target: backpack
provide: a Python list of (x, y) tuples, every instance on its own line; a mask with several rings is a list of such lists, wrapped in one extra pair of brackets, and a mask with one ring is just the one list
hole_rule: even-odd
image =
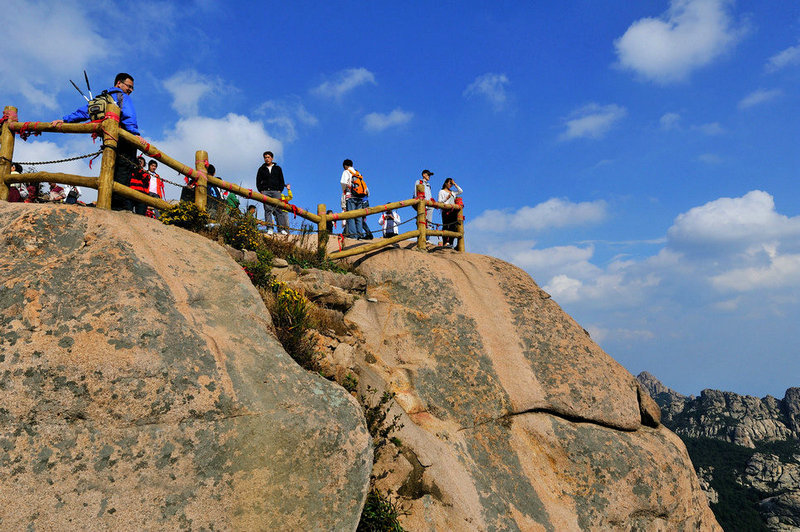
[(363, 197), (367, 196), (367, 187), (362, 175), (359, 173), (355, 173), (352, 177), (350, 188), (353, 195), (357, 197)]
[(112, 94), (105, 90), (99, 94), (87, 103), (89, 117), (91, 121), (102, 120), (105, 118), (106, 106), (110, 103), (115, 103), (121, 110), (123, 94), (122, 92), (117, 93), (116, 103)]

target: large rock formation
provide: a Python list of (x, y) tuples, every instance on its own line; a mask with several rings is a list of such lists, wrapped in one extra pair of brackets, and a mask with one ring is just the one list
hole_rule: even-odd
[[(702, 484), (717, 513), (726, 512), (729, 508), (740, 517), (742, 512), (741, 501), (759, 501), (753, 511), (760, 514), (763, 525), (772, 530), (797, 530), (800, 526), (800, 407), (800, 388), (789, 388), (781, 400), (769, 396), (761, 398), (708, 389), (702, 391), (699, 397), (683, 396), (666, 387), (650, 374), (643, 372), (637, 378), (661, 407), (663, 423), (689, 442), (694, 450), (693, 459), (702, 477)], [(711, 455), (721, 462), (715, 466), (707, 464)], [(739, 492), (747, 495), (730, 502), (725, 498), (736, 496)], [(721, 521), (728, 516), (719, 515)], [(714, 442), (726, 442), (727, 446)]]
[(238, 265), (218, 245), (201, 237), (140, 216), (76, 207), (0, 203), (0, 507), (0, 528), (7, 530), (40, 529), (238, 529), (355, 530), (372, 466), (371, 444), (359, 405), (339, 387), (296, 366), (269, 331), (271, 321), (262, 300)]
[(800, 388), (789, 388), (781, 400), (768, 396), (762, 398), (709, 389), (703, 390), (698, 398), (681, 395), (666, 387), (650, 374), (643, 372), (638, 378), (643, 387), (650, 393), (662, 409), (663, 422), (681, 434), (691, 437), (703, 437), (726, 441), (754, 449), (756, 442), (777, 441), (789, 439), (800, 440)]
[(328, 363), (358, 374), (361, 394), (368, 388), (395, 393), (395, 411), (403, 426), (394, 434), (400, 440), (383, 447), (376, 468), (380, 488), (396, 490), (408, 514), (402, 521), (409, 530), (570, 530), (582, 529), (718, 530), (681, 440), (660, 424), (658, 407), (639, 386), (635, 378), (602, 351), (568, 315), (521, 270), (494, 258), (446, 251), (425, 255), (408, 249), (392, 249), (356, 261), (368, 281), (367, 298), (358, 299), (345, 318), (361, 331), (359, 340), (320, 339), (329, 349)]

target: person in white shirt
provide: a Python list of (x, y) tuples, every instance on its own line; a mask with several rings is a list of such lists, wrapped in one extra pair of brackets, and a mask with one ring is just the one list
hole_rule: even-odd
[[(438, 202), (454, 206), (456, 197), (462, 194), (463, 190), (457, 185), (453, 179), (448, 177), (444, 182), (438, 196)], [(443, 231), (456, 231), (459, 211), (448, 209), (441, 209)], [(455, 237), (446, 236), (442, 238), (442, 242), (445, 247), (453, 247)]]
[(390, 209), (384, 212), (379, 219), (379, 223), (383, 230), (384, 239), (398, 235), (398, 226), (400, 225), (401, 221), (398, 213)]
[[(354, 193), (352, 188), (354, 176), (360, 175), (357, 170), (353, 167), (353, 161), (346, 158), (343, 162), (343, 172), (340, 179), (340, 183), (342, 191), (342, 202), (343, 210), (348, 211), (357, 210), (363, 208), (365, 198), (368, 194), (368, 190), (365, 196), (358, 196)], [(366, 229), (363, 218), (346, 219), (344, 234), (351, 238), (364, 239), (368, 230)]]

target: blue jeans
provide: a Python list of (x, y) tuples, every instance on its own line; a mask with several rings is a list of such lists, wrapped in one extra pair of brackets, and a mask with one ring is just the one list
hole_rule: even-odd
[[(366, 235), (363, 225), (363, 220), (362, 216), (357, 218), (346, 220), (346, 231), (350, 237), (353, 237), (357, 238), (366, 236)], [(346, 200), (346, 210), (349, 211), (356, 210), (364, 208), (364, 199), (362, 198), (351, 197)]]

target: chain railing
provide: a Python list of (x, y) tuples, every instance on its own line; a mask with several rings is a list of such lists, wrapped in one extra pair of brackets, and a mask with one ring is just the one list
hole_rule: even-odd
[[(417, 197), (382, 205), (337, 213), (328, 213), (325, 204), (319, 204), (315, 214), (286, 201), (270, 197), (208, 174), (208, 153), (202, 149), (196, 152), (194, 169), (177, 161), (140, 137), (119, 127), (119, 107), (109, 103), (105, 118), (101, 121), (79, 124), (40, 122), (19, 122), (16, 107), (5, 107), (0, 123), (2, 127), (0, 134), (0, 200), (8, 200), (9, 183), (27, 183), (54, 182), (97, 189), (98, 193), (97, 208), (111, 209), (111, 200), (113, 193), (163, 211), (173, 206), (166, 201), (132, 189), (114, 181), (114, 172), (117, 161), (117, 146), (122, 139), (151, 158), (172, 169), (194, 182), (194, 203), (205, 211), (209, 199), (207, 188), (209, 184), (233, 194), (291, 213), (317, 225), (317, 249), (334, 259), (371, 252), (416, 237), (418, 250), (426, 250), (428, 237), (451, 237), (457, 239), (456, 251), (465, 251), (463, 207), (424, 199), (421, 185), (417, 184)], [(87, 134), (103, 138), (100, 152), (62, 160), (40, 162), (35, 164), (63, 162), (102, 155), (100, 174), (97, 178), (60, 173), (38, 172), (15, 175), (10, 174), (16, 134), (25, 140), (30, 134), (37, 135), (45, 132)], [(390, 237), (345, 247), (345, 242), (340, 234), (339, 250), (327, 253), (328, 234), (327, 222), (345, 221), (402, 208), (414, 208), (416, 212), (416, 229)], [(458, 211), (455, 231), (429, 229), (426, 213), (428, 208)]]

